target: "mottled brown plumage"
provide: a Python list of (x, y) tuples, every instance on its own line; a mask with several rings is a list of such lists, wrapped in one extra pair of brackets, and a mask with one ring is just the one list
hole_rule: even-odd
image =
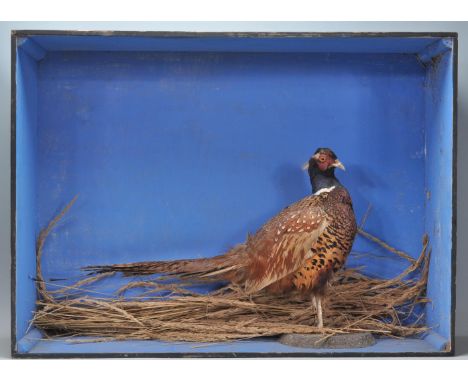
[(318, 312), (318, 326), (322, 325), (320, 297), (325, 293), (327, 284), (334, 272), (342, 267), (351, 249), (356, 232), (356, 224), (350, 195), (334, 176), (334, 168), (345, 168), (330, 149), (318, 149), (307, 165), (312, 186), (315, 194), (308, 196), (284, 209), (270, 220), (253, 235), (249, 236), (245, 243), (236, 246), (225, 254), (211, 258), (188, 260), (148, 262), (86, 267), (88, 271), (101, 273), (112, 271), (119, 271), (128, 276), (134, 275), (163, 274), (172, 275), (182, 278), (210, 280), (224, 280), (242, 286), (248, 294), (265, 289), (269, 293), (285, 293), (296, 291), (313, 296), (313, 300)]
[(332, 275), (343, 266), (352, 246), (356, 232), (356, 226), (350, 197), (347, 191), (343, 188), (336, 188), (331, 191), (323, 193), (314, 197), (321, 209), (326, 212), (325, 218), (326, 224), (316, 240), (310, 247), (310, 251), (301, 265), (296, 271), (289, 274), (278, 282), (271, 285), (270, 290), (279, 292), (294, 289), (304, 293), (311, 293), (319, 296), (324, 294), (327, 283)]

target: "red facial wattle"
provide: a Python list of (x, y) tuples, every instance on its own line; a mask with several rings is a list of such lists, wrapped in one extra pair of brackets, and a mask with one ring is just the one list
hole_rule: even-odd
[(318, 169), (321, 171), (325, 171), (329, 169), (333, 165), (334, 161), (332, 158), (326, 157), (319, 157), (316, 161)]
[(322, 162), (318, 161), (317, 166), (318, 167), (320, 171), (326, 171), (328, 167), (328, 163), (324, 162)]

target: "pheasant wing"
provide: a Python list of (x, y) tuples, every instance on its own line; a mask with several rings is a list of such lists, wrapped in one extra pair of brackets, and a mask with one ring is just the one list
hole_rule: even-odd
[(246, 278), (245, 287), (249, 294), (262, 289), (274, 282), (297, 270), (310, 255), (310, 249), (329, 223), (327, 215), (321, 205), (321, 196), (310, 196), (288, 207), (266, 224), (253, 236), (247, 241), (247, 251), (250, 257), (250, 264)]

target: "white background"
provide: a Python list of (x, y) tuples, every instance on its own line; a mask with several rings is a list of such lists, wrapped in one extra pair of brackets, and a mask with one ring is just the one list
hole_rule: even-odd
[[(468, 117), (466, 108), (468, 92), (468, 22), (328, 22), (317, 21), (247, 22), (226, 21), (222, 22), (169, 22), (108, 21), (104, 22), (42, 22), (38, 21), (14, 22), (0, 22), (0, 358), (8, 358), (10, 354), (10, 115), (10, 29), (130, 30), (175, 31), (231, 31), (364, 32), (409, 31), (434, 32), (459, 32), (459, 97), (458, 178), (457, 307), (456, 324), (458, 358), (468, 358), (468, 310), (467, 306), (468, 274), (468, 235), (464, 233), (468, 216), (468, 201), (464, 197), (468, 189), (468, 172), (462, 170), (468, 166), (467, 131)], [(112, 361), (88, 361), (78, 367), (76, 361), (12, 362), (7, 369), (0, 365), (0, 380), (18, 380), (21, 375), (38, 380), (54, 381), (59, 379), (76, 381), (114, 379), (130, 381), (195, 379), (212, 380), (291, 380), (297, 378), (307, 380), (330, 379), (363, 380), (368, 369), (377, 380), (426, 379), (421, 374), (440, 380), (457, 379), (455, 372), (464, 369), (443, 363), (438, 359), (431, 362), (391, 365), (387, 362), (358, 363), (310, 360), (302, 361), (269, 360), (257, 361), (249, 360), (241, 362), (234, 360), (203, 361), (189, 360), (182, 361), (160, 360), (156, 363)], [(139, 0), (132, 1), (126, 8), (121, 8), (122, 1), (103, 2), (83, 0), (79, 2), (42, 0), (32, 7), (26, 0), (10, 7), (5, 0), (1, 4), (0, 18), (19, 19), (98, 19), (102, 20), (129, 19), (236, 20), (275, 20), (279, 19), (304, 20), (354, 19), (359, 20), (413, 20), (451, 19), (461, 17), (463, 2), (447, 1), (427, 1), (423, 2), (393, 1), (388, 3), (377, 1), (330, 1), (317, 3), (312, 1), (261, 2), (237, 0), (235, 4), (243, 3), (241, 9), (228, 2), (199, 0), (180, 5), (180, 1), (171, 1), (172, 6), (154, 0), (148, 8), (142, 8)]]

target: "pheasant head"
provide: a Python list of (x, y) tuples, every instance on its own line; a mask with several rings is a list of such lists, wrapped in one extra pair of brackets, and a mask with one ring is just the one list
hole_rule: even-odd
[(335, 169), (338, 168), (342, 170), (346, 170), (344, 166), (333, 151), (328, 148), (318, 148), (309, 160), (309, 161), (304, 164), (303, 169), (308, 171), (313, 192), (316, 193), (325, 188), (330, 188), (336, 186), (341, 186), (341, 184), (335, 176)]

